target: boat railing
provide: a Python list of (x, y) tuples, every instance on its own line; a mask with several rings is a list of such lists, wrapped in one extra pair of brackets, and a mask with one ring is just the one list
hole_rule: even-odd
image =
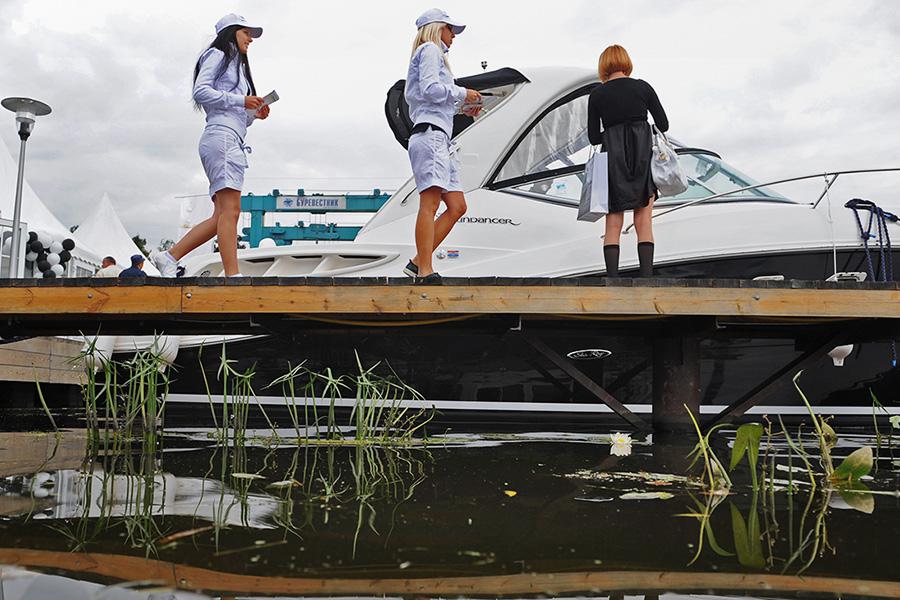
[[(900, 172), (900, 167), (893, 168), (863, 169), (828, 172), (782, 179), (751, 185), (689, 201), (653, 214), (651, 218), (655, 219), (686, 208), (722, 198), (732, 196), (739, 193), (786, 183), (815, 179), (822, 177), (825, 182), (825, 187), (815, 202), (808, 203), (814, 210), (827, 195), (829, 191), (840, 175), (891, 172)], [(633, 223), (622, 231), (627, 234), (635, 227)]]

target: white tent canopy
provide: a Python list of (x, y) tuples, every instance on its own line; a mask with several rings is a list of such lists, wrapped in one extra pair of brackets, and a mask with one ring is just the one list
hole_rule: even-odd
[[(93, 211), (79, 226), (76, 232), (79, 239), (89, 246), (98, 250), (101, 256), (113, 256), (121, 267), (130, 267), (130, 256), (141, 253), (125, 228), (111, 203), (108, 194), (104, 194)], [(159, 272), (150, 260), (146, 260), (143, 269), (149, 276), (158, 276)]]
[[(78, 256), (90, 262), (99, 262), (99, 257), (90, 243), (79, 235), (72, 234), (55, 216), (40, 199), (26, 180), (23, 185), (22, 196), (21, 220), (26, 223), (29, 231), (42, 231), (47, 233), (54, 239), (61, 240), (67, 238), (71, 238), (77, 243), (73, 255)], [(12, 220), (14, 216), (14, 208), (18, 171), (18, 165), (4, 144), (0, 143), (3, 147), (0, 151), (0, 218)]]

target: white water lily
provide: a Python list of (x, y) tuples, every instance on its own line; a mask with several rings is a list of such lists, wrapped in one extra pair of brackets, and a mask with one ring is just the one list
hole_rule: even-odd
[(610, 454), (616, 456), (629, 456), (631, 452), (632, 439), (630, 435), (626, 433), (616, 432), (610, 435), (610, 439), (611, 445)]

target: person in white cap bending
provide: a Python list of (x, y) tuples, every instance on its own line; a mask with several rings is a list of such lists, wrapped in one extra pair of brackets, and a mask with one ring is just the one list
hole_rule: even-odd
[[(453, 117), (461, 109), (471, 116), (477, 116), (481, 106), (481, 95), (477, 90), (466, 89), (455, 84), (446, 55), (455, 37), (466, 28), (440, 9), (431, 9), (422, 14), (416, 21), (417, 30), (407, 76), (405, 94), (414, 126), (409, 141), (408, 152), (420, 200), (415, 232), (417, 255), (403, 268), (406, 274), (427, 283), (440, 283), (440, 275), (433, 270), (432, 254), (466, 210), (465, 198), (460, 184), (458, 158), (450, 151), (450, 139), (453, 132)], [(435, 216), (442, 199), (448, 209), (435, 221)]]
[(200, 159), (209, 181), (209, 193), (214, 203), (214, 214), (194, 227), (168, 251), (156, 255), (154, 262), (163, 277), (176, 277), (178, 261), (189, 252), (217, 236), (225, 277), (240, 276), (237, 259), (237, 224), (240, 214), (240, 198), (247, 161), (245, 153), (251, 151), (244, 143), (247, 127), (256, 119), (266, 119), (270, 110), (257, 95), (250, 68), (248, 50), (252, 41), (262, 35), (262, 28), (250, 26), (242, 16), (228, 13), (215, 24), (216, 38), (196, 63), (194, 71), (193, 99), (197, 108), (206, 111), (206, 126), (199, 142)]

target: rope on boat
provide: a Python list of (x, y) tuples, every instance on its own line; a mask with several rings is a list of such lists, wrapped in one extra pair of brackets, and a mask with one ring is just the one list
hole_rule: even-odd
[[(855, 198), (848, 201), (845, 206), (853, 211), (863, 243), (869, 278), (873, 281), (881, 281), (886, 282), (894, 280), (893, 267), (892, 245), (887, 222), (899, 223), (900, 217), (884, 210), (873, 202), (859, 198)], [(870, 240), (875, 240), (878, 246), (879, 258), (879, 269), (876, 271), (869, 245)], [(892, 366), (897, 367), (897, 356), (896, 341), (891, 340), (891, 360)], [(859, 212), (861, 210), (867, 211), (869, 215), (867, 224), (864, 228)], [(873, 228), (877, 231), (877, 235), (872, 232)]]

